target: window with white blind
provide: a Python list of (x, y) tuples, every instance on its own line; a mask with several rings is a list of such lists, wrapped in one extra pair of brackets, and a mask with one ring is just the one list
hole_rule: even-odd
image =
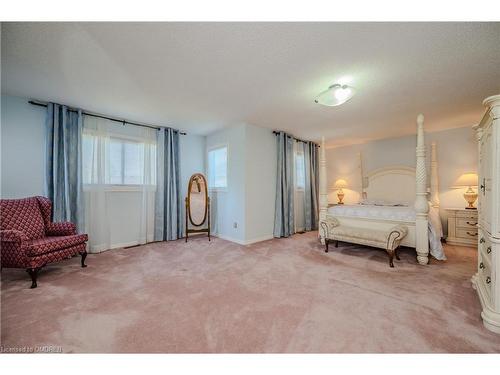
[(295, 166), (295, 185), (296, 189), (301, 190), (305, 189), (305, 164), (304, 153), (299, 151), (297, 151), (294, 156)]
[[(137, 140), (110, 136), (104, 140), (98, 135), (84, 133), (83, 136), (82, 148), (83, 184), (95, 184), (104, 182), (107, 185), (156, 185), (156, 145)], [(103, 153), (104, 158), (101, 157)]]
[(228, 150), (227, 146), (221, 146), (208, 150), (208, 184), (210, 189), (219, 190), (223, 190), (227, 188), (227, 160)]

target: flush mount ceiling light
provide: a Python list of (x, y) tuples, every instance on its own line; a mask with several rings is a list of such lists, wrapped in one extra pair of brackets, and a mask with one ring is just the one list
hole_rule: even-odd
[(346, 102), (352, 98), (355, 93), (355, 89), (347, 85), (333, 84), (326, 90), (319, 94), (315, 100), (315, 104), (316, 103), (327, 106), (337, 106), (342, 104)]

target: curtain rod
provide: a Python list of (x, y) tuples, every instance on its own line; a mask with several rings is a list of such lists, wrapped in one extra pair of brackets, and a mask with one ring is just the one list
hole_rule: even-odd
[[(294, 137), (294, 136), (287, 133), (284, 134), (286, 134), (295, 140), (296, 142), (309, 143), (309, 142), (312, 143), (318, 147), (320, 147), (320, 145), (316, 143), (311, 141), (307, 141)], [(277, 135), (280, 134), (280, 131), (277, 131), (273, 130), (273, 134)]]
[[(142, 124), (128, 121), (126, 120), (114, 118), (98, 114), (86, 112), (87, 111), (82, 110), (82, 114), (93, 117), (105, 119), (121, 123), (124, 125), (127, 124), (137, 126), (150, 128), (159, 130), (163, 127), (158, 126)], [(40, 101), (30, 100), (29, 103), (30, 104), (43, 107), (47, 107), (47, 103), (42, 102)], [(77, 110), (73, 108), (68, 106), (69, 110), (73, 112), (77, 112)], [(181, 135), (186, 135), (187, 133), (179, 131), (180, 136)]]

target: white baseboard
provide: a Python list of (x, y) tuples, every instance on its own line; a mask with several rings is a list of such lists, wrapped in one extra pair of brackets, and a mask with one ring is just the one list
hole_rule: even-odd
[(211, 234), (215, 237), (216, 237), (232, 242), (242, 245), (248, 245), (268, 240), (269, 240), (275, 237), (273, 235), (269, 235), (257, 238), (246, 240), (242, 240), (233, 238), (228, 236), (217, 234)]
[(264, 236), (248, 240), (246, 240), (246, 245), (248, 245), (260, 242), (269, 240), (274, 238), (274, 236), (272, 235), (266, 235), (268, 236)]
[(88, 249), (89, 253), (100, 253), (105, 251), (114, 249), (127, 247), (140, 245), (141, 243), (138, 241), (132, 241), (134, 242), (121, 243), (111, 244), (108, 246), (104, 244), (97, 245), (93, 245), (92, 247)]
[(146, 244), (146, 242), (134, 241), (133, 242), (123, 243), (112, 244), (110, 247), (110, 249), (121, 248), (135, 246), (137, 246), (142, 244)]

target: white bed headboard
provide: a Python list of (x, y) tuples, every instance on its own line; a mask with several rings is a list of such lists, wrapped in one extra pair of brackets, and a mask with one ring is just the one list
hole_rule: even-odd
[(377, 169), (364, 176), (363, 182), (364, 188), (363, 190), (366, 194), (366, 198), (370, 200), (382, 200), (396, 202), (407, 202), (411, 204), (415, 201), (416, 193), (416, 185), (415, 181), (416, 171), (414, 167), (400, 166), (391, 166)]

